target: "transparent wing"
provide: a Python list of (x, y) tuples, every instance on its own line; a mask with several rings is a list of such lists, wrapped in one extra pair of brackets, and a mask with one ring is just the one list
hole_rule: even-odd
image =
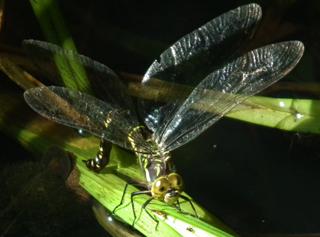
[[(189, 34), (182, 38), (160, 55), (160, 62), (156, 61), (151, 65), (144, 77), (141, 85), (139, 99), (139, 111), (146, 124), (156, 135), (162, 132), (165, 126), (173, 117), (192, 90), (187, 88), (181, 89), (180, 84), (194, 87), (208, 75), (228, 62), (237, 55), (254, 32), (261, 17), (261, 7), (255, 3), (237, 8), (222, 15), (216, 18)], [(163, 106), (168, 103), (171, 105)]]
[[(43, 116), (51, 120), (64, 125), (87, 131), (95, 135), (127, 149), (133, 150), (128, 139), (128, 135), (131, 130), (139, 125), (135, 116), (130, 110), (125, 110), (114, 104), (104, 102), (94, 97), (82, 93), (78, 91), (62, 87), (53, 87), (40, 87), (31, 89), (25, 92), (24, 95), (26, 101), (30, 107)], [(137, 144), (144, 146), (144, 139), (142, 135), (136, 132), (134, 138)]]
[(303, 55), (304, 47), (302, 43), (297, 41), (284, 42), (266, 46), (252, 51), (228, 64), (206, 77), (192, 92), (176, 113), (172, 119), (166, 126), (162, 133), (155, 139), (163, 146), (165, 150), (172, 150), (192, 140), (237, 105), (249, 97), (257, 93), (288, 74), (298, 62)]
[(133, 113), (135, 113), (131, 98), (128, 93), (126, 88), (118, 76), (110, 69), (104, 65), (72, 51), (64, 49), (56, 45), (40, 41), (32, 40), (25, 40), (22, 44), (24, 50), (43, 73), (46, 76), (59, 86), (63, 86), (80, 91), (87, 94), (90, 94), (106, 102), (117, 105), (122, 108), (129, 110)]

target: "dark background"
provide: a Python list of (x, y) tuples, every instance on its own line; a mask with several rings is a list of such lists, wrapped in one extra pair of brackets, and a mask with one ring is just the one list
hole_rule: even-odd
[[(230, 227), (241, 234), (251, 236), (267, 234), (311, 234), (320, 232), (320, 193), (319, 188), (320, 176), (319, 137), (315, 135), (291, 133), (224, 118), (195, 140), (173, 152), (173, 157), (179, 172), (186, 182), (186, 192)], [(238, 6), (250, 3), (251, 1), (150, 1), (70, 1), (60, 1), (61, 10), (80, 53), (101, 62), (114, 70), (141, 75), (145, 73), (149, 66), (164, 50), (181, 37), (219, 15)], [(300, 65), (285, 80), (297, 83), (318, 82), (318, 37), (320, 7), (317, 1), (255, 1), (261, 5), (264, 14), (271, 11), (274, 15), (271, 19), (281, 16), (278, 24), (286, 28), (295, 27), (291, 34), (284, 33), (277, 28), (261, 41), (271, 44), (273, 39), (280, 40), (294, 39), (303, 41), (306, 47), (306, 54)], [(5, 20), (1, 34), (1, 43), (19, 48), (23, 39), (32, 39), (45, 40), (27, 0), (7, 1), (5, 12)], [(2, 145), (0, 150), (2, 167), (33, 158), (14, 140), (1, 133)], [(318, 94), (282, 91), (270, 95), (276, 97), (282, 96), (290, 98), (318, 98)], [(21, 90), (3, 75), (0, 83), (2, 89)]]

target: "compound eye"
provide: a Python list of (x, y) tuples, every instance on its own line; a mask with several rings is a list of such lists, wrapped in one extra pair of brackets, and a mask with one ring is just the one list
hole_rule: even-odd
[(171, 187), (176, 189), (180, 191), (181, 192), (183, 191), (184, 187), (184, 185), (183, 180), (181, 176), (175, 173), (173, 173), (168, 176), (168, 179), (171, 184)]
[(170, 182), (167, 178), (163, 177), (161, 177), (154, 181), (153, 186), (152, 184), (151, 192), (154, 198), (160, 200), (162, 200), (164, 197), (166, 193), (170, 187)]

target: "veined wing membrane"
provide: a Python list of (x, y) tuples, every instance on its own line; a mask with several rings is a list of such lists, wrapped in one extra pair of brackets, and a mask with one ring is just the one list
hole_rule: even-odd
[[(40, 87), (31, 89), (25, 92), (24, 95), (26, 101), (36, 112), (49, 119), (62, 124), (79, 129), (82, 129), (111, 142), (127, 149), (132, 150), (131, 145), (128, 140), (128, 133), (134, 128), (138, 126), (138, 123), (135, 116), (132, 116), (130, 110), (121, 109), (119, 106), (104, 102), (96, 98), (71, 89), (51, 86), (52, 87)], [(137, 141), (144, 141), (142, 135), (135, 134)], [(145, 142), (141, 142), (142, 146)]]
[(195, 138), (197, 136), (237, 105), (249, 97), (257, 93), (283, 77), (285, 75), (290, 72), (299, 61), (303, 54), (304, 48), (302, 43), (297, 41), (283, 42), (267, 46), (254, 50), (226, 65), (221, 69), (214, 72), (205, 78), (193, 91), (177, 112), (164, 131), (156, 140), (163, 144), (165, 150), (171, 150), (176, 148)]
[[(103, 101), (113, 104), (125, 109), (129, 110), (133, 113), (136, 113), (131, 99), (126, 88), (119, 77), (108, 67), (89, 58), (69, 50), (64, 49), (56, 45), (45, 42), (33, 40), (25, 40), (22, 44), (24, 50), (27, 54), (34, 62), (43, 73), (59, 86), (63, 86), (77, 90), (87, 94), (91, 94)], [(91, 82), (88, 86), (86, 79)]]
[[(160, 55), (160, 62), (156, 61), (152, 64), (145, 75), (141, 85), (139, 103), (139, 111), (142, 118), (146, 118), (145, 122), (150, 129), (157, 134), (165, 128), (159, 127), (168, 123), (172, 118), (184, 101), (186, 92), (178, 89), (175, 85), (181, 84), (194, 87), (208, 75), (228, 62), (241, 51), (250, 37), (254, 33), (261, 18), (261, 9), (259, 5), (255, 4), (243, 5), (216, 18), (182, 38)], [(154, 85), (154, 78), (171, 84), (169, 88), (162, 88), (161, 84)], [(170, 106), (166, 105), (165, 113), (158, 109), (164, 106), (163, 101), (167, 99), (172, 102)], [(150, 88), (157, 87), (158, 93), (154, 96), (150, 95)], [(143, 99), (153, 97), (153, 100)]]

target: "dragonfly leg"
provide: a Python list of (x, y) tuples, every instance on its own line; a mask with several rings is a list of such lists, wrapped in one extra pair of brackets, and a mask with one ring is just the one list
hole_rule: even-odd
[(153, 196), (151, 197), (144, 203), (142, 207), (145, 212), (157, 223), (155, 229), (156, 231), (159, 224), (159, 221), (146, 210), (146, 206), (155, 198)]
[[(118, 209), (123, 203), (127, 189), (129, 185), (138, 186), (147, 187), (148, 183), (146, 182), (134, 181), (130, 181), (132, 182), (127, 182), (121, 200), (120, 204), (115, 207), (112, 213), (113, 214), (115, 214), (116, 209)], [(136, 220), (136, 216), (134, 202), (133, 197), (137, 195), (146, 194), (151, 195), (151, 191), (150, 190), (147, 190), (143, 191), (135, 192), (131, 193), (131, 202), (133, 211), (134, 219), (132, 224), (132, 228), (134, 228), (134, 225)], [(155, 198), (151, 197), (142, 207), (144, 211), (146, 211), (149, 216), (157, 223), (156, 227), (156, 229), (159, 223), (158, 220), (157, 220), (146, 210), (146, 206)]]
[(112, 212), (113, 216), (115, 213), (116, 209), (122, 205), (123, 203), (124, 198), (128, 187), (130, 184), (130, 182), (127, 182), (127, 183), (124, 190), (121, 200), (120, 204), (115, 207)]
[[(199, 219), (199, 218), (195, 209), (194, 206), (189, 198), (185, 196), (181, 195), (180, 194), (180, 198), (181, 198), (189, 202), (194, 212), (196, 218)], [(180, 205), (178, 201), (179, 208), (177, 208), (181, 211)]]
[(181, 212), (181, 209), (179, 200), (177, 200), (177, 206), (176, 206), (179, 211)]
[(147, 187), (148, 183), (147, 182), (133, 181), (129, 181), (131, 182), (127, 182), (127, 183), (123, 192), (123, 193), (120, 204), (116, 206), (112, 212), (112, 214), (115, 214), (116, 209), (122, 205), (123, 203), (124, 198), (127, 191), (128, 186), (131, 185), (136, 186), (140, 186)]
[[(133, 197), (137, 195), (146, 194), (150, 195), (151, 193), (150, 189), (145, 191), (141, 191), (132, 193), (131, 196), (131, 201), (134, 217), (133, 223), (132, 224), (132, 228), (134, 228), (135, 220), (136, 222), (136, 216), (134, 204)], [(158, 221), (153, 217), (151, 215), (145, 208), (154, 198), (152, 196), (142, 207), (144, 211), (146, 211), (149, 216), (155, 221), (157, 222), (158, 225)]]

